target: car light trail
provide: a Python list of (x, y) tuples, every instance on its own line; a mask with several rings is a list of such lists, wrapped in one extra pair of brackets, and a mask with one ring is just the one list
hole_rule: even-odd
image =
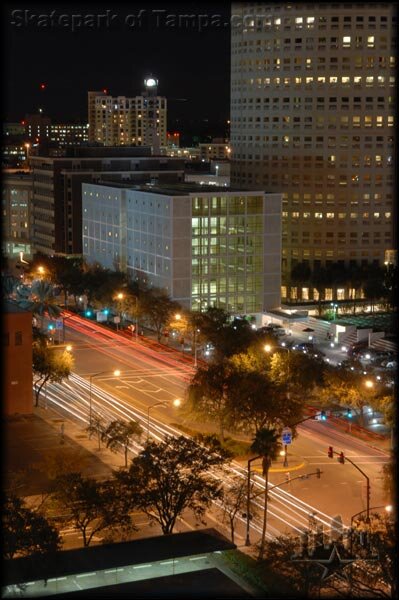
[[(282, 533), (270, 520), (275, 519), (278, 523), (299, 533), (308, 526), (309, 513), (316, 512), (315, 519), (327, 526), (331, 527), (331, 517), (297, 498), (285, 490), (281, 489), (269, 492), (274, 504), (268, 507), (269, 523), (268, 537), (272, 539)], [(64, 411), (71, 417), (84, 424), (88, 423), (89, 390), (90, 386), (88, 381), (79, 375), (72, 374), (66, 384), (47, 384), (47, 400), (54, 404), (59, 410)], [(147, 424), (147, 410), (142, 410), (132, 406), (127, 402), (115, 397), (96, 386), (92, 384), (92, 401), (94, 410), (105, 420), (112, 420), (119, 418), (137, 420), (146, 430)], [(162, 441), (165, 435), (183, 435), (188, 436), (179, 430), (152, 417), (150, 425), (151, 436), (158, 441)], [(222, 476), (219, 472), (210, 474), (217, 480), (222, 480), (226, 486), (231, 486), (233, 477), (239, 475), (246, 479), (246, 471), (235, 462), (225, 467), (225, 472)], [(261, 491), (265, 485), (262, 476), (254, 475), (253, 480), (256, 488)], [(261, 534), (261, 527), (258, 515), (251, 523), (251, 528)], [(143, 448), (142, 444), (133, 442), (129, 449), (134, 454), (138, 454)], [(262, 512), (263, 506), (260, 498), (252, 503)], [(239, 522), (245, 523), (244, 519), (238, 517)]]

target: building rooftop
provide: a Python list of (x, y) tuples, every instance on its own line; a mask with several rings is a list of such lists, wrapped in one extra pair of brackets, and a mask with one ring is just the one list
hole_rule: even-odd
[(168, 183), (163, 184), (159, 183), (153, 184), (151, 183), (135, 185), (129, 182), (107, 181), (103, 180), (96, 185), (102, 185), (107, 187), (122, 188), (127, 188), (133, 190), (170, 196), (186, 196), (190, 194), (198, 194), (202, 195), (207, 194), (217, 195), (219, 196), (228, 193), (235, 193), (240, 195), (244, 195), (248, 193), (254, 193), (261, 194), (265, 192), (256, 190), (250, 190), (228, 187), (220, 187), (213, 185), (206, 185), (193, 182), (177, 183), (172, 184)]
[(213, 528), (145, 538), (131, 541), (70, 550), (58, 551), (51, 559), (45, 561), (32, 557), (23, 557), (5, 561), (5, 565), (3, 585), (9, 585), (76, 574), (145, 563), (149, 561), (153, 562), (194, 555), (235, 549), (236, 545), (232, 543)]

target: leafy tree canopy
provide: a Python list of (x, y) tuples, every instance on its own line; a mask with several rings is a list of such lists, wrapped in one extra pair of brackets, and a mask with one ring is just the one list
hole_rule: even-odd
[(159, 523), (164, 534), (172, 533), (178, 517), (186, 510), (191, 510), (197, 519), (200, 521), (211, 501), (222, 497), (222, 487), (220, 481), (216, 478), (211, 476), (210, 471), (223, 466), (226, 460), (223, 454), (212, 452), (195, 441), (184, 436), (176, 437), (168, 436), (160, 443), (150, 441), (146, 443), (143, 451), (132, 461), (128, 471), (116, 471), (115, 475), (126, 495), (130, 500), (133, 506), (140, 508), (150, 519)]
[(61, 543), (59, 535), (56, 529), (48, 523), (44, 516), (33, 510), (27, 508), (23, 500), (15, 495), (9, 494), (4, 498), (3, 509), (3, 529), (2, 533), (3, 559), (10, 559), (21, 556), (45, 556), (53, 553), (60, 549)]

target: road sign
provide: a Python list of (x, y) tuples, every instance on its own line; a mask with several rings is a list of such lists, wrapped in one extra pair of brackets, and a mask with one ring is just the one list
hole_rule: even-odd
[(282, 442), (284, 445), (288, 445), (292, 443), (292, 430), (289, 428), (284, 428), (282, 432)]
[(56, 321), (56, 329), (63, 329), (63, 319), (59, 319), (57, 320)]

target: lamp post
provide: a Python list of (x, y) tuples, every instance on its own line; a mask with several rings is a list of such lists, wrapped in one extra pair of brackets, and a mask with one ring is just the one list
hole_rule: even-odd
[[(353, 520), (360, 515), (367, 511), (367, 509), (365, 509), (351, 516), (350, 525), (350, 552), (352, 555), (353, 541)], [(393, 508), (392, 505), (381, 505), (379, 506), (372, 507), (368, 510), (376, 510), (381, 508), (385, 508), (385, 509), (388, 514), (392, 512)], [(368, 516), (366, 522), (369, 523), (369, 518)]]
[(247, 467), (247, 504), (246, 527), (246, 538), (245, 545), (250, 547), (250, 477), (251, 473), (250, 468), (251, 462), (262, 457), (260, 455), (248, 460)]
[[(288, 352), (287, 369), (287, 395), (288, 401), (290, 398), (289, 384), (290, 376), (290, 354), (291, 352), (290, 348), (288, 348), (283, 346), (279, 348), (279, 350), (283, 350)], [(288, 449), (287, 444), (284, 444), (284, 461), (283, 465), (284, 467), (288, 467)], [(264, 345), (264, 350), (267, 352), (271, 352), (273, 348), (268, 344)]]
[[(150, 410), (155, 407), (158, 406), (162, 405), (166, 406), (170, 403), (168, 401), (164, 400), (165, 401), (160, 401), (148, 406), (147, 413), (147, 442), (149, 441), (150, 425)], [(180, 399), (176, 399), (174, 400), (173, 400), (172, 404), (177, 407), (180, 406), (181, 402)]]
[[(100, 371), (102, 372), (95, 373), (90, 375), (89, 396), (89, 426), (93, 425), (92, 424), (92, 379), (103, 374), (109, 373), (111, 371)], [(120, 370), (115, 370), (114, 369), (113, 374), (115, 377), (119, 377), (121, 373)]]
[(199, 334), (200, 330), (196, 328), (194, 328), (194, 329), (194, 367), (197, 368), (197, 331)]
[[(248, 546), (250, 545), (249, 531), (250, 529), (250, 512), (249, 514), (250, 506), (250, 462), (257, 459), (261, 458), (261, 455), (253, 458), (248, 461), (247, 498), (247, 504), (246, 527), (246, 538), (245, 545)], [(316, 475), (319, 479), (322, 473), (321, 469), (316, 469), (316, 471), (305, 475), (300, 475), (292, 479), (288, 479), (280, 483), (268, 488), (268, 492), (269, 491), (287, 484), (294, 480), (301, 479), (306, 479), (311, 476)], [(252, 499), (264, 494), (264, 490), (252, 496)]]
[[(124, 294), (120, 292), (120, 293), (117, 294), (116, 298), (121, 302), (123, 300), (124, 296)], [(121, 319), (122, 311), (120, 309), (119, 314), (119, 322)], [(120, 323), (116, 322), (117, 328), (117, 332), (119, 329), (119, 324)]]

